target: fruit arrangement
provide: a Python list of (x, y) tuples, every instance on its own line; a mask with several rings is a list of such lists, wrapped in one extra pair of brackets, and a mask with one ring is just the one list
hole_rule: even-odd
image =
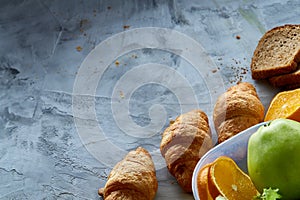
[(197, 183), (198, 195), (201, 200), (217, 199), (238, 200), (243, 200), (263, 199), (267, 200), (286, 199), (288, 200), (299, 199), (300, 195), (300, 179), (298, 178), (300, 170), (299, 154), (300, 150), (300, 123), (296, 121), (288, 119), (278, 118), (259, 127), (257, 131), (250, 136), (247, 147), (248, 151), (247, 156), (248, 174), (242, 171), (232, 158), (225, 156), (220, 156), (214, 161), (202, 167), (197, 174)]

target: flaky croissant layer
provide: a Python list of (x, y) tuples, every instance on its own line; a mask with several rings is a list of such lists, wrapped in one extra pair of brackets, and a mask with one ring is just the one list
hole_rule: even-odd
[(151, 200), (155, 197), (157, 190), (158, 186), (154, 164), (152, 160), (151, 156), (148, 151), (141, 147), (138, 147), (136, 150), (129, 152), (123, 160), (116, 164), (110, 173), (108, 179), (104, 188), (99, 189), (99, 194), (106, 200)]
[(255, 87), (251, 84), (246, 82), (242, 82), (229, 88), (229, 89), (218, 98), (214, 108), (213, 118), (215, 127), (218, 134), (218, 142), (220, 143), (226, 140), (244, 130), (250, 127), (263, 121), (264, 113), (264, 108), (257, 94)]
[(187, 192), (192, 192), (192, 177), (194, 169), (196, 165), (199, 160), (208, 150), (212, 148), (212, 139), (207, 116), (203, 111), (199, 110), (194, 110), (187, 113), (183, 114), (176, 118), (175, 122), (171, 122), (169, 127), (165, 129), (164, 134), (163, 132), (160, 148), (162, 156), (164, 157), (169, 171), (177, 180), (180, 186)]

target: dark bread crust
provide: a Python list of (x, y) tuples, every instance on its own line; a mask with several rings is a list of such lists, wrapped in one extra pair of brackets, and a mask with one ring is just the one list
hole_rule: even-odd
[[(266, 32), (260, 40), (254, 52), (251, 62), (251, 66), (252, 78), (256, 80), (269, 78), (275, 76), (290, 73), (297, 69), (297, 63), (300, 62), (300, 40), (295, 39), (291, 45), (295, 46), (295, 52), (290, 52), (290, 49), (283, 49), (287, 46), (281, 46), (280, 39), (281, 34), (290, 34), (290, 31), (296, 29), (299, 33), (296, 37), (300, 36), (300, 25), (289, 24), (277, 27), (276, 27)], [(269, 50), (273, 50), (273, 52), (270, 52), (271, 56), (275, 56), (268, 59), (274, 59), (274, 60), (278, 59), (277, 63), (273, 65), (270, 64), (271, 60), (261, 60), (266, 58), (261, 56), (265, 53), (270, 53), (266, 52), (271, 45), (273, 47)], [(280, 63), (278, 58), (283, 58), (288, 61), (285, 63)], [(278, 51), (272, 48), (278, 43), (277, 47), (280, 49)], [(293, 40), (294, 35), (288, 35), (288, 37), (292, 37)], [(292, 53), (292, 56), (288, 55), (288, 53)], [(278, 41), (275, 37), (279, 37)], [(275, 42), (271, 41), (274, 40)], [(276, 52), (273, 54), (271, 53)], [(284, 57), (288, 56), (290, 57)]]
[(297, 70), (294, 72), (288, 74), (284, 74), (282, 75), (276, 76), (269, 78), (269, 82), (275, 87), (283, 87), (291, 85), (300, 85), (300, 65)]
[(293, 62), (286, 66), (280, 66), (276, 68), (267, 70), (259, 71), (253, 71), (252, 74), (252, 78), (255, 80), (260, 80), (265, 79), (282, 74), (287, 74), (294, 71), (295, 70), (295, 66), (297, 66), (297, 64)]
[(293, 90), (299, 88), (300, 88), (300, 83), (295, 84), (285, 85), (283, 88), (283, 90)]

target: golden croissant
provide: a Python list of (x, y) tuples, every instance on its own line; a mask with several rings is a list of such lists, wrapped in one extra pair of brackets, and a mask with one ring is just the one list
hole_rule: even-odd
[(110, 173), (107, 181), (104, 188), (99, 189), (98, 193), (106, 200), (153, 200), (156, 194), (158, 186), (154, 164), (150, 155), (149, 152), (141, 147), (138, 147), (137, 149), (128, 153), (123, 160), (116, 164)]
[(218, 142), (220, 143), (226, 140), (240, 132), (250, 127), (263, 121), (264, 113), (264, 108), (257, 94), (255, 87), (251, 84), (246, 82), (242, 82), (229, 88), (228, 90), (219, 97), (215, 105), (214, 110), (213, 117), (215, 128), (218, 134)]
[(207, 116), (203, 111), (199, 110), (194, 110), (187, 113), (181, 115), (177, 117), (175, 121), (171, 122), (169, 127), (165, 129), (163, 133), (160, 148), (162, 156), (164, 157), (169, 171), (177, 180), (178, 184), (182, 187), (184, 191), (188, 192), (192, 192), (192, 177), (194, 169), (196, 165), (199, 160), (208, 150), (212, 148), (213, 144)]

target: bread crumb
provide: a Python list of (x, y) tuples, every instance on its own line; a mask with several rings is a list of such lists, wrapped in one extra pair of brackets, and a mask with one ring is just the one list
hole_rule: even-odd
[(88, 23), (89, 23), (88, 19), (81, 19), (79, 23), (80, 28), (81, 28)]
[(82, 51), (83, 48), (81, 46), (77, 46), (76, 49), (78, 52)]
[(124, 99), (125, 97), (124, 93), (122, 92), (124, 91), (119, 91), (120, 97), (120, 98)]

